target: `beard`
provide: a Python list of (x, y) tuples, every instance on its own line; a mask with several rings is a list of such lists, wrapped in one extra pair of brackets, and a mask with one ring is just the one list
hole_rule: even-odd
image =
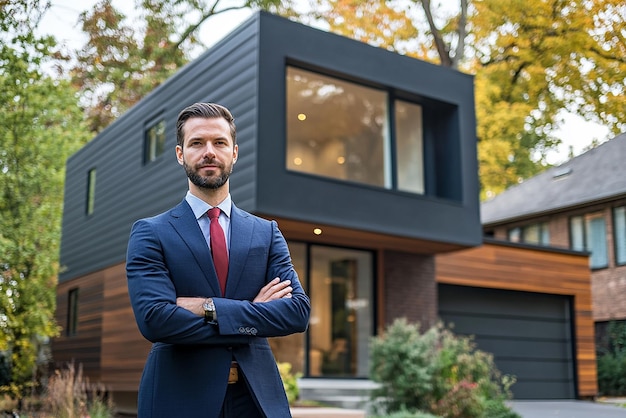
[[(224, 164), (220, 164), (213, 161), (204, 160), (194, 167), (192, 167), (183, 160), (183, 167), (190, 181), (199, 188), (216, 190), (226, 184), (233, 170), (233, 166), (232, 164), (227, 167)], [(218, 166), (221, 171), (217, 174), (206, 176), (199, 175), (198, 168), (209, 163), (218, 165)]]

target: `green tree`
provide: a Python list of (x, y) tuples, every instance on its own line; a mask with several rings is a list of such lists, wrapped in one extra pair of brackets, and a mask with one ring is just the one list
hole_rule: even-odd
[(74, 85), (81, 91), (82, 101), (85, 106), (90, 130), (95, 133), (99, 132), (189, 61), (195, 51), (203, 49), (203, 45), (197, 37), (198, 29), (214, 16), (243, 8), (259, 8), (277, 10), (282, 7), (280, 0), (248, 0), (237, 2), (218, 0), (136, 0), (139, 21), (131, 21), (113, 6), (111, 0), (100, 0), (93, 9), (82, 13), (79, 20), (88, 38), (86, 45), (75, 54), (77, 62), (71, 72)]
[(21, 0), (0, 4), (0, 176), (0, 352), (8, 363), (10, 383), (1, 388), (18, 397), (35, 372), (42, 347), (48, 338), (57, 334), (58, 328), (54, 320), (56, 275), (57, 277), (65, 158), (85, 142), (85, 130), (82, 125), (82, 113), (76, 103), (76, 97), (68, 82), (54, 79), (42, 71), (55, 56), (54, 39), (36, 37), (33, 30), (48, 6), (46, 2), (35, 0)]

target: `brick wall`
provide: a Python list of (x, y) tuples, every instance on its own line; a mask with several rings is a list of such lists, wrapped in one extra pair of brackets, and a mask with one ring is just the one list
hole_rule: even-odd
[(426, 329), (437, 322), (437, 286), (435, 276), (435, 260), (433, 256), (387, 251), (383, 253), (384, 265), (384, 316), (386, 325), (392, 323), (394, 319), (404, 317), (411, 322), (417, 322), (422, 325), (422, 329)]

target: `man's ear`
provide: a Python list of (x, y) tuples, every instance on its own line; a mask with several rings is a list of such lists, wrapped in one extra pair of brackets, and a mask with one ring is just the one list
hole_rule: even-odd
[(183, 165), (184, 161), (183, 156), (183, 151), (181, 146), (179, 145), (177, 145), (175, 149), (177, 159), (179, 164), (182, 165)]

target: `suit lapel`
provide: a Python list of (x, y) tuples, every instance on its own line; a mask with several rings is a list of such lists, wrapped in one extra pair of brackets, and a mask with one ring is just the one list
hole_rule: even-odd
[(230, 236), (229, 267), (228, 278), (226, 288), (226, 296), (234, 295), (241, 278), (241, 274), (245, 264), (252, 241), (254, 221), (249, 214), (239, 209), (233, 203), (232, 207), (230, 224), (231, 232)]
[(218, 280), (213, 263), (210, 251), (192, 210), (188, 203), (184, 200), (179, 205), (172, 209), (170, 223), (187, 246), (193, 255), (215, 295), (220, 295), (221, 293)]

